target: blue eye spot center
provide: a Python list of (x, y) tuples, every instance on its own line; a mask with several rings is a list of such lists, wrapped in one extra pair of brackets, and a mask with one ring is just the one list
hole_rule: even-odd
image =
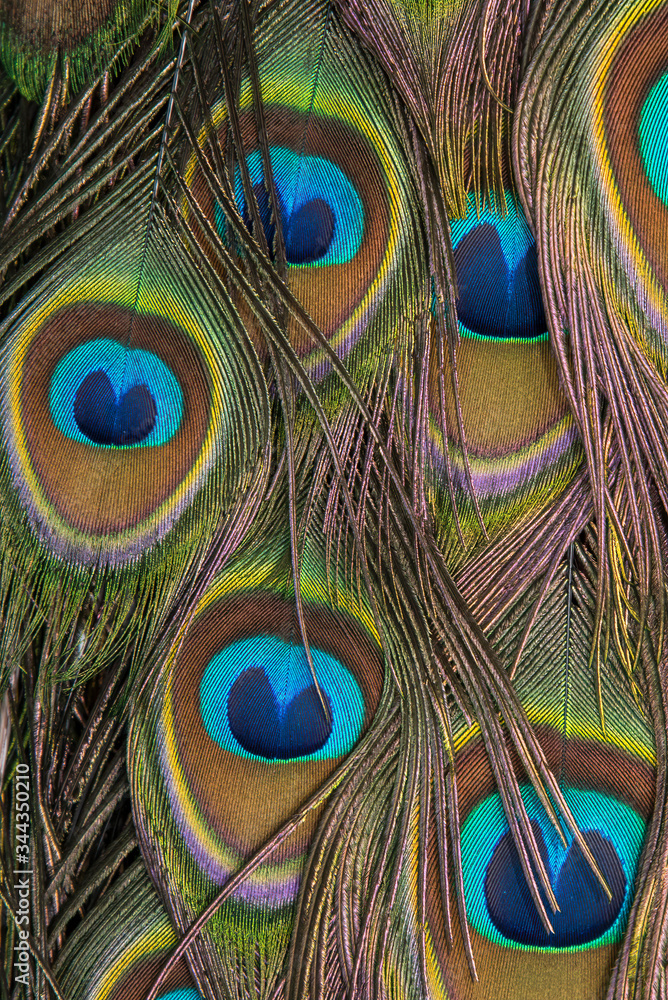
[(201, 718), (206, 732), (223, 750), (245, 757), (250, 756), (274, 762), (309, 759), (314, 760), (337, 758), (350, 751), (359, 738), (365, 718), (364, 694), (352, 672), (334, 656), (315, 646), (311, 646), (311, 657), (324, 705), (313, 679), (304, 647), (271, 635), (260, 634), (230, 643), (210, 659), (204, 671), (199, 689)]
[(286, 249), (286, 257), (289, 263), (296, 264), (310, 263), (323, 258), (329, 249), (334, 235), (335, 221), (332, 209), (328, 203), (321, 198), (314, 198), (303, 205), (292, 215), (287, 226)]
[(664, 204), (668, 206), (668, 73), (665, 73), (652, 87), (643, 104), (638, 128), (640, 151), (648, 178), (656, 195)]
[(613, 844), (598, 830), (584, 830), (583, 836), (612, 893), (610, 901), (597, 880), (577, 843), (572, 842), (558, 872), (551, 871), (546, 844), (539, 824), (534, 820), (531, 824), (541, 858), (550, 876), (559, 911), (553, 914), (540, 886), (539, 891), (554, 930), (550, 935), (541, 922), (530, 894), (511, 833), (507, 832), (498, 842), (487, 868), (484, 883), (485, 898), (489, 915), (494, 925), (506, 938), (519, 944), (531, 946), (561, 948), (585, 944), (598, 938), (614, 924), (622, 908), (625, 899), (627, 883), (622, 864)]
[(88, 374), (79, 386), (74, 399), (74, 416), (77, 426), (88, 439), (97, 444), (122, 446), (139, 443), (147, 438), (155, 426), (157, 411), (156, 403), (147, 386), (143, 384), (132, 386), (118, 400), (107, 375), (102, 369)]
[(81, 443), (103, 447), (146, 447), (163, 445), (177, 433), (184, 416), (184, 395), (178, 380), (169, 366), (155, 353), (138, 348), (129, 348), (112, 338), (98, 338), (83, 343), (66, 353), (58, 363), (52, 375), (49, 396), (50, 413), (54, 424), (63, 435)]
[(541, 297), (536, 246), (525, 220), (513, 197), (507, 194), (505, 215), (496, 211), (493, 205), (479, 213), (471, 200), (466, 218), (453, 221), (451, 227), (457, 283), (457, 312), (464, 334), (498, 340), (533, 340), (546, 335), (547, 325)]
[(315, 685), (309, 685), (285, 703), (278, 700), (264, 669), (260, 667), (248, 667), (235, 681), (228, 696), (227, 709), (230, 730), (241, 746), (250, 753), (271, 760), (287, 760), (312, 754), (323, 747), (331, 734), (332, 709), (327, 695), (323, 692), (328, 710), (327, 718)]
[[(292, 267), (311, 266), (325, 267), (334, 264), (342, 264), (352, 259), (361, 247), (364, 232), (364, 206), (357, 190), (350, 179), (338, 165), (325, 157), (303, 154), (282, 146), (271, 146), (269, 150), (287, 263)], [(276, 232), (276, 222), (268, 193), (261, 154), (258, 149), (248, 155), (246, 163), (269, 251), (273, 256)], [(235, 198), (247, 229), (254, 235), (254, 223), (247, 205), (239, 167), (235, 171)], [(222, 237), (226, 235), (226, 223), (222, 207), (215, 205), (215, 222)]]

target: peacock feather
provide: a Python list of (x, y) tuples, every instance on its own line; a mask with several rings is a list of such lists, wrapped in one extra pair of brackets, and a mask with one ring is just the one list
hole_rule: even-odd
[[(128, 755), (137, 830), (147, 858), (178, 926), (185, 930), (247, 858), (251, 857), (306, 801), (314, 797), (360, 741), (376, 711), (382, 687), (382, 658), (370, 615), (349, 596), (343, 580), (332, 588), (337, 592), (336, 607), (322, 581), (327, 576), (316, 539), (302, 550), (303, 625), (308, 636), (308, 654), (302, 640), (294, 595), (289, 540), (274, 536), (264, 518), (257, 542), (235, 557), (203, 596), (186, 633), (176, 637), (148, 698), (139, 693), (129, 733)], [(195, 960), (210, 980), (214, 997), (223, 982), (229, 995), (243, 996), (248, 988), (260, 995), (275, 990), (288, 949), (302, 872), (321, 809), (315, 809), (236, 890), (203, 931), (204, 948)], [(268, 720), (259, 734), (254, 723), (259, 713)]]
[[(81, 925), (71, 936), (62, 954), (58, 967), (59, 979), (66, 994), (77, 1000), (115, 1000), (120, 997), (138, 998), (146, 994), (164, 957), (177, 942), (174, 930), (142, 863), (136, 860), (127, 870), (101, 902), (89, 922)], [(193, 983), (185, 963), (181, 962), (174, 969), (160, 996), (162, 1000), (200, 1000), (200, 995)]]
[[(491, 193), (483, 207), (472, 193), (468, 199), (466, 215), (450, 222), (457, 292), (456, 307), (460, 340), (451, 358), (444, 350), (435, 328), (430, 343), (428, 409), (432, 504), (444, 545), (453, 526), (453, 513), (460, 515), (466, 537), (480, 533), (479, 513), (489, 534), (503, 530), (527, 513), (555, 499), (574, 475), (582, 460), (581, 445), (559, 381), (558, 367), (549, 346), (547, 324), (541, 297), (535, 243), (514, 194), (507, 189), (500, 198)], [(471, 487), (479, 508), (471, 503)]]
[(662, 0), (485, 0), (124, 0), (70, 4), (0, 0), (0, 648), (1, 1000), (663, 1000), (668, 994), (667, 672), (665, 598), (668, 533), (666, 255), (662, 240), (668, 197), (668, 9)]

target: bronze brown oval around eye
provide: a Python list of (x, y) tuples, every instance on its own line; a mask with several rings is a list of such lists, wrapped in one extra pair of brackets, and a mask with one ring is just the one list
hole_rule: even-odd
[(102, 559), (118, 565), (137, 556), (168, 530), (199, 489), (217, 456), (221, 438), (219, 398), (226, 392), (223, 367), (210, 348), (210, 334), (197, 318), (192, 321), (166, 287), (154, 298), (155, 312), (137, 312), (114, 300), (115, 294), (123, 302), (124, 278), (109, 276), (103, 288), (85, 276), (77, 276), (45, 307), (13, 329), (8, 342), (4, 369), (5, 433), (14, 483), (32, 520), (52, 552), (81, 563)]
[[(383, 672), (378, 650), (349, 618), (316, 605), (305, 605), (305, 620), (319, 691), (315, 686), (301, 642), (293, 605), (271, 594), (259, 592), (214, 601), (196, 617), (174, 661), (166, 693), (161, 723), (170, 752), (162, 753), (161, 766), (184, 841), (204, 872), (218, 882), (226, 878), (229, 855), (247, 856), (270, 836), (325, 780), (345, 755), (355, 746), (374, 714), (380, 695)], [(295, 894), (294, 878), (273, 894)], [(291, 854), (305, 850), (302, 835)], [(260, 891), (251, 884), (250, 894)]]
[(668, 290), (668, 261), (665, 250), (665, 234), (668, 223), (668, 194), (666, 190), (665, 162), (668, 137), (666, 131), (666, 86), (668, 82), (668, 12), (664, 6), (641, 19), (620, 41), (609, 71), (609, 80), (603, 103), (603, 142), (609, 156), (615, 185), (629, 221), (633, 241), (637, 240), (665, 294)]

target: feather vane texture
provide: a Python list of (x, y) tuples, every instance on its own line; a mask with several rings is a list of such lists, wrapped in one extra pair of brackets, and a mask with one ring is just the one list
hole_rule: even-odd
[[(515, 133), (515, 157), (523, 163), (518, 173), (521, 196), (538, 237), (538, 250), (548, 316), (564, 387), (582, 439), (596, 500), (596, 518), (615, 540), (612, 549), (638, 552), (640, 620), (645, 621), (650, 591), (661, 601), (665, 572), (657, 522), (666, 506), (665, 446), (661, 438), (668, 397), (665, 380), (665, 293), (660, 262), (652, 242), (663, 204), (651, 185), (644, 159), (657, 151), (651, 116), (659, 114), (649, 93), (644, 105), (641, 84), (631, 84), (622, 55), (625, 46), (648, 40), (653, 17), (661, 17), (661, 5), (626, 4), (620, 11), (601, 5), (574, 10), (546, 35), (523, 85)], [(569, 115), (567, 94), (546, 85), (536, 105), (537, 81), (558, 78), (575, 48), (584, 55), (580, 70), (569, 77), (571, 101), (577, 96), (578, 115)], [(645, 80), (648, 88), (661, 60), (654, 45)], [(556, 194), (572, 207), (557, 221), (554, 212)], [(622, 560), (618, 568), (608, 565), (610, 593), (617, 587)], [(581, 164), (574, 161), (574, 150), (584, 150)], [(585, 402), (586, 386), (592, 386), (593, 401)], [(657, 508), (647, 478), (659, 495)], [(558, 130), (561, 153), (555, 147), (554, 136)], [(539, 176), (550, 178), (543, 189)], [(541, 134), (541, 153), (534, 139)]]
[[(157, 894), (149, 880), (142, 862), (136, 861), (103, 900), (91, 919), (74, 932), (62, 954), (57, 970), (63, 991), (73, 1000), (138, 1000), (146, 995), (162, 959), (176, 943), (176, 936)], [(194, 985), (185, 963), (181, 963), (170, 976), (159, 1000), (200, 1000), (201, 995)]]
[(473, 183), (476, 193), (499, 189), (501, 184), (503, 151), (508, 149), (504, 113), (513, 96), (516, 84), (515, 69), (521, 37), (524, 12), (520, 4), (510, 4), (501, 23), (497, 4), (484, 3), (481, 14), (478, 4), (467, 2), (416, 2), (412, 0), (383, 0), (368, 6), (352, 0), (343, 0), (338, 5), (346, 22), (378, 57), (394, 87), (399, 91), (424, 141), (438, 177), (447, 212), (463, 216), (466, 208), (466, 195)]

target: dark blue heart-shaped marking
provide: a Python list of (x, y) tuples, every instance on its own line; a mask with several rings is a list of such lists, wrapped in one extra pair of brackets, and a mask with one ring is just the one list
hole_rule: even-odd
[(535, 244), (531, 244), (512, 272), (509, 269), (496, 228), (487, 222), (477, 226), (461, 239), (454, 251), (458, 291), (457, 312), (461, 323), (472, 332), (499, 339), (528, 339), (542, 335), (547, 328), (541, 297)]
[(335, 221), (334, 214), (329, 204), (321, 198), (315, 198), (305, 204), (292, 215), (288, 223), (285, 247), (287, 262), (294, 264), (302, 264), (314, 262), (325, 256), (334, 238)]
[(329, 720), (325, 715), (317, 690), (313, 684), (302, 690), (287, 704), (280, 707), (267, 675), (262, 667), (250, 667), (243, 671), (232, 686), (228, 697), (227, 708), (229, 726), (234, 737), (247, 752), (271, 760), (287, 760), (312, 754), (323, 747), (331, 734), (331, 704), (324, 693), (329, 711)]
[[(626, 892), (626, 878), (618, 855), (612, 843), (598, 830), (585, 830), (583, 836), (612, 892), (612, 899), (608, 899), (576, 843), (572, 843), (555, 880), (550, 877), (560, 911), (552, 915), (541, 889), (541, 895), (555, 932), (549, 936), (540, 920), (526, 884), (515, 845), (509, 831), (501, 838), (487, 867), (484, 884), (485, 899), (490, 918), (499, 931), (507, 938), (520, 944), (558, 948), (570, 947), (596, 940), (614, 923), (623, 905)], [(543, 863), (550, 873), (547, 850), (540, 826), (536, 821), (530, 821)]]
[(74, 415), (76, 423), (82, 433), (91, 441), (97, 444), (118, 446), (136, 444), (146, 439), (155, 426), (157, 410), (154, 398), (145, 384), (133, 386), (118, 401), (108, 376), (102, 369), (88, 374), (79, 387), (74, 399)]

